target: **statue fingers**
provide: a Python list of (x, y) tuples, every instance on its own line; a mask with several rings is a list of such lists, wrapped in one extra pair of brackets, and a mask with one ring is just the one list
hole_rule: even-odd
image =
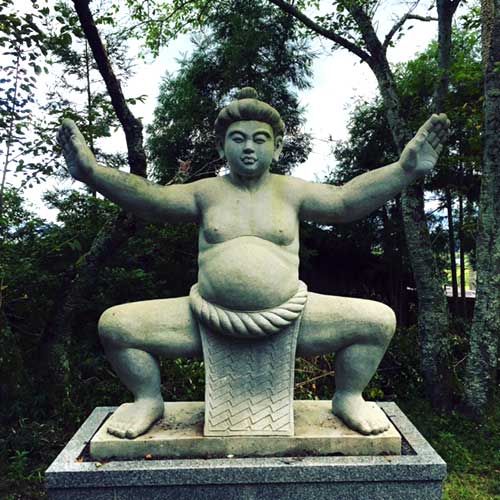
[(64, 134), (59, 141), (63, 155), (66, 161), (71, 160), (74, 158), (74, 148), (71, 139), (68, 139)]
[(73, 131), (72, 129), (73, 135), (73, 136), (77, 138), (81, 144), (82, 144), (86, 145), (86, 141), (83, 135), (75, 124), (73, 124), (74, 126)]
[(74, 150), (80, 146), (79, 142), (74, 140), (76, 139), (75, 133), (76, 125), (70, 120), (64, 120), (58, 132), (57, 137), (58, 142), (62, 148), (63, 154), (66, 159), (74, 157)]
[(69, 135), (70, 135), (76, 131), (78, 131), (78, 128), (74, 121), (68, 118), (64, 118), (60, 127), (67, 131)]
[(67, 147), (71, 137), (71, 133), (69, 129), (63, 123), (60, 127), (57, 134), (57, 140), (61, 147)]
[(447, 139), (447, 132), (441, 130), (436, 133), (433, 133), (429, 140), (430, 145), (435, 149), (438, 148), (436, 147), (445, 143)]
[(63, 141), (67, 140), (70, 138), (72, 129), (71, 126), (72, 121), (68, 119), (64, 119), (62, 122), (57, 135), (58, 140)]
[(64, 144), (62, 144), (64, 140), (64, 128), (61, 126), (60, 126), (57, 133), (56, 138), (58, 144), (62, 146)]
[(439, 143), (441, 144), (439, 144), (434, 148), (438, 156), (440, 155), (444, 147), (443, 144)]
[(439, 132), (439, 136), (442, 141), (446, 141), (448, 137), (450, 132), (449, 127), (449, 120), (447, 125), (446, 123), (445, 125)]
[(426, 132), (428, 134), (436, 125), (439, 121), (437, 114), (433, 114), (420, 128), (418, 132), (418, 133), (422, 132)]
[(428, 134), (427, 138), (427, 142), (433, 147), (437, 146), (437, 143), (438, 145), (440, 141), (439, 140), (438, 133), (434, 130), (433, 130)]
[(451, 123), (446, 114), (444, 113), (440, 113), (438, 116), (438, 117), (445, 126), (447, 128), (449, 127)]
[(69, 141), (73, 146), (73, 148), (77, 149), (81, 148), (82, 145), (86, 143), (85, 142), (81, 140), (81, 139), (78, 135), (74, 134), (73, 133), (70, 137)]
[(436, 124), (435, 128), (439, 133), (442, 136), (448, 133), (451, 123), (446, 114), (442, 113), (438, 115), (437, 116)]
[(446, 143), (448, 139), (449, 135), (449, 130), (446, 128), (442, 128), (437, 134), (436, 138), (437, 142), (435, 145), (433, 143), (433, 147), (436, 147), (441, 144), (441, 145)]
[(416, 134), (415, 133), (415, 138), (426, 138), (428, 134), (430, 129), (430, 124), (428, 119), (418, 130)]
[(62, 121), (60, 129), (62, 135), (67, 141), (71, 141), (76, 145), (85, 145), (86, 143), (85, 139), (78, 127), (73, 120), (67, 118)]
[(408, 148), (413, 150), (420, 149), (422, 146), (427, 140), (429, 133), (429, 132), (421, 127), (415, 136), (407, 145)]
[(432, 131), (437, 133), (444, 128), (447, 127), (447, 122), (449, 121), (446, 116), (447, 115), (441, 114), (442, 115), (433, 114), (421, 127), (418, 132), (427, 132), (429, 135)]

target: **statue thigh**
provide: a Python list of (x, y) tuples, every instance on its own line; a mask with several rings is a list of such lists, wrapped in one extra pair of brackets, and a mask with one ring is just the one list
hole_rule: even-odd
[[(179, 298), (150, 300), (124, 304), (111, 307), (104, 312), (99, 321), (99, 331), (102, 341), (108, 347), (128, 347), (146, 351), (152, 354), (173, 359), (183, 357), (201, 358), (203, 354), (201, 340), (197, 322), (191, 311), (188, 296)], [(302, 318), (297, 347), (297, 356), (310, 356), (333, 353), (349, 345), (360, 343), (386, 346), (394, 332), (396, 324), (395, 315), (391, 308), (380, 302), (362, 299), (323, 295), (310, 292)]]
[(360, 343), (387, 346), (396, 328), (396, 319), (393, 310), (385, 304), (370, 300), (345, 297), (323, 295), (310, 292), (302, 318), (297, 348), (297, 356), (313, 356), (335, 352), (350, 345)]
[(192, 314), (189, 304), (189, 296), (180, 298), (162, 299), (134, 302), (111, 307), (104, 312), (99, 321), (99, 332), (102, 342), (108, 347), (128, 347), (146, 351), (152, 354), (173, 359), (183, 357), (202, 358), (202, 346), (197, 323)]

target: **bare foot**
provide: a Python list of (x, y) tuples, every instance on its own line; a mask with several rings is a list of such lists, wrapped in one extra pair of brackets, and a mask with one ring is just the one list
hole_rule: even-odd
[(111, 417), (107, 431), (111, 434), (121, 438), (127, 438), (132, 439), (146, 432), (153, 424), (156, 421), (162, 417), (164, 412), (164, 401), (160, 398), (155, 399), (140, 399), (133, 403), (127, 403), (120, 406)]
[(332, 403), (332, 412), (337, 416), (342, 419), (348, 427), (361, 433), (366, 435), (382, 433), (388, 429), (390, 425), (389, 420), (381, 409), (373, 402), (366, 402), (361, 395), (335, 393)]

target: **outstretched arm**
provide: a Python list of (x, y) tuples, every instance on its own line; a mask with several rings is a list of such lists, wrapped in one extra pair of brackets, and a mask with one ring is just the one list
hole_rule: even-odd
[(155, 184), (141, 177), (98, 165), (94, 156), (73, 120), (65, 119), (60, 127), (57, 138), (61, 146), (70, 173), (75, 179), (85, 183), (125, 209), (145, 219), (158, 222), (177, 221), (196, 221), (198, 217), (198, 212), (193, 184), (165, 186)]
[(341, 187), (311, 183), (307, 183), (302, 200), (301, 214), (304, 219), (316, 221), (322, 223), (335, 223), (350, 222), (364, 217), (404, 190), (409, 185), (429, 172), (434, 166), (448, 136), (449, 121), (445, 114), (431, 116), (418, 131), (414, 138), (406, 145), (398, 161), (390, 165), (373, 170), (356, 177)]

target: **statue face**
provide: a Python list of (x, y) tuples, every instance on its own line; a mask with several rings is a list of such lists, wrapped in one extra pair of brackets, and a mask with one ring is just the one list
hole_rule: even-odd
[(278, 159), (282, 146), (282, 137), (275, 138), (272, 127), (265, 122), (245, 120), (232, 123), (228, 128), (226, 132), (223, 151), (219, 147), (219, 152), (224, 155), (227, 160), (231, 172), (243, 176), (252, 177), (261, 175), (268, 170), (273, 159)]

